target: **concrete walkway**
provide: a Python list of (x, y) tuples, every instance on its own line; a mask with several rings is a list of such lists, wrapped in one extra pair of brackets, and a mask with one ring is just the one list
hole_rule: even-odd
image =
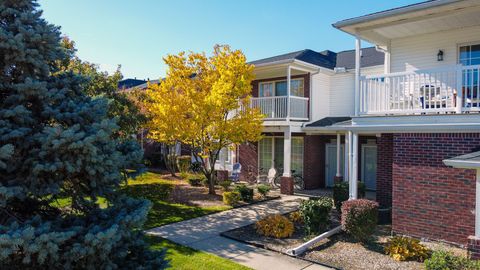
[(271, 270), (273, 266), (278, 270), (298, 270), (303, 269), (310, 270), (331, 269), (325, 267), (275, 252), (248, 245), (220, 236), (220, 233), (251, 224), (264, 217), (271, 214), (282, 214), (296, 210), (298, 207), (300, 197), (292, 196), (283, 196), (282, 198), (226, 211), (167, 225), (152, 229), (146, 232), (152, 235), (162, 237), (179, 244), (190, 247), (194, 249), (211, 253), (231, 260), (254, 269), (263, 270)]

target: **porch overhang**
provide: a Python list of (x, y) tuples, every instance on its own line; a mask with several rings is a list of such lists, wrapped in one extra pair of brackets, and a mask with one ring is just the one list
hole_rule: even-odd
[(265, 63), (255, 65), (254, 73), (255, 73), (257, 79), (265, 79), (279, 77), (285, 77), (287, 74), (287, 68), (290, 67), (292, 76), (304, 74), (309, 73), (315, 74), (321, 71), (326, 73), (333, 74), (333, 70), (332, 70), (295, 59), (288, 59), (286, 60), (276, 61)]
[(301, 129), (310, 134), (319, 133), (346, 132), (350, 131), (365, 134), (398, 133), (410, 133), (414, 132), (421, 133), (450, 133), (448, 132), (463, 133), (480, 132), (480, 114), (474, 114), (458, 115), (453, 114), (449, 115), (434, 115), (390, 116), (385, 116), (353, 117), (351, 121), (340, 122), (329, 126), (319, 127), (311, 127), (305, 126)]
[(480, 2), (476, 0), (434, 0), (392, 9), (350, 19), (343, 20), (333, 24), (334, 27), (345, 32), (377, 45), (384, 46), (389, 46), (390, 40), (404, 37), (421, 35), (435, 32), (480, 25), (480, 16), (478, 16), (480, 9)]

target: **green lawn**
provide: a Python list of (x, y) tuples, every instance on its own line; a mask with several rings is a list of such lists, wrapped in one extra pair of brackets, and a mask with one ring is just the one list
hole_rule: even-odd
[[(142, 197), (150, 200), (153, 204), (149, 214), (148, 219), (145, 225), (145, 229), (151, 228), (171, 223), (189, 219), (224, 210), (231, 209), (227, 206), (205, 207), (190, 206), (166, 201), (169, 191), (174, 188), (175, 181), (161, 179), (160, 175), (149, 172), (133, 180), (129, 180), (128, 186), (124, 187), (124, 191), (133, 197)], [(179, 245), (165, 239), (154, 237), (147, 237), (153, 249), (167, 248), (167, 257), (170, 261), (171, 268), (176, 269), (185, 270), (189, 269), (196, 270), (214, 270), (218, 269), (225, 270), (250, 269), (226, 259), (210, 254)]]

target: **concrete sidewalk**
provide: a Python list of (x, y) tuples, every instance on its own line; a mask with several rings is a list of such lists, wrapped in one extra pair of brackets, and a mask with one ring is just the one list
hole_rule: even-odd
[(260, 270), (269, 270), (275, 267), (275, 270), (295, 270), (306, 269), (310, 270), (331, 269), (325, 267), (275, 252), (259, 248), (242, 243), (220, 236), (220, 233), (251, 224), (264, 217), (271, 214), (282, 214), (296, 210), (300, 202), (301, 197), (291, 196), (283, 196), (281, 199), (273, 200), (217, 213), (155, 228), (147, 231), (148, 234), (165, 238), (176, 243), (207, 252), (226, 258), (252, 268)]

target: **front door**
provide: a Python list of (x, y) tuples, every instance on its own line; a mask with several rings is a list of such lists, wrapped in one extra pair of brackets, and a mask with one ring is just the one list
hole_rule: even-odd
[[(335, 144), (326, 144), (326, 149), (325, 170), (325, 179), (326, 187), (333, 187), (334, 183), (334, 178), (336, 174), (337, 166), (337, 153), (336, 148), (337, 150), (337, 145)], [(340, 162), (340, 167), (342, 174), (344, 171), (344, 145), (341, 145), (340, 157), (341, 163)]]
[(377, 161), (377, 145), (362, 145), (362, 180), (365, 184), (367, 190), (376, 190), (376, 183)]

